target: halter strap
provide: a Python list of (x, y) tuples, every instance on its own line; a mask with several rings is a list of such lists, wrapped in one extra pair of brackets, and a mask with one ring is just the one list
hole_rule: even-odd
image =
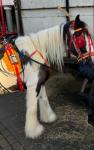
[(93, 45), (93, 43), (90, 33), (88, 33), (88, 41), (89, 47), (89, 51), (81, 55), (79, 55), (78, 60), (78, 62), (84, 59), (94, 56), (94, 50), (93, 52), (91, 48)]
[(45, 64), (48, 65), (49, 64), (47, 60), (43, 55), (41, 51), (36, 48), (37, 47), (35, 43), (33, 41), (31, 37), (30, 39), (32, 42), (35, 49), (36, 50), (32, 52), (29, 56), (30, 58), (37, 53), (38, 53), (40, 57), (44, 60)]
[(94, 56), (94, 52), (91, 52), (91, 56), (89, 52), (87, 52), (83, 54), (82, 57), (78, 57), (78, 62), (82, 61), (83, 60), (92, 56)]
[[(93, 42), (90, 34), (89, 31), (87, 37), (88, 39), (88, 48), (89, 48), (88, 52), (83, 54), (80, 49), (78, 44), (78, 47), (76, 42), (75, 44), (76, 36), (72, 34), (71, 31), (71, 25), (69, 28), (70, 36), (69, 45), (68, 54), (69, 58), (71, 56), (71, 52), (72, 44), (72, 42), (78, 55), (78, 59), (77, 57), (78, 62), (87, 58), (94, 56), (94, 52), (92, 50)], [(75, 30), (75, 28), (74, 30), (74, 34), (77, 32), (82, 31), (81, 35), (82, 33), (83, 35), (84, 29), (83, 28), (79, 28)], [(73, 25), (72, 27), (73, 29), (74, 27)]]
[(81, 28), (79, 28), (73, 31), (78, 32), (84, 29)]

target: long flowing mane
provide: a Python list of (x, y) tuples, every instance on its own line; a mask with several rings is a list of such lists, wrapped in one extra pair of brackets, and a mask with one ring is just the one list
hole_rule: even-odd
[(36, 33), (32, 33), (28, 35), (22, 36), (17, 38), (15, 42), (20, 51), (23, 50), (27, 51), (30, 54), (37, 49), (41, 51), (44, 56), (48, 59), (49, 63), (53, 64), (54, 66), (55, 62), (57, 64), (59, 69), (61, 69), (61, 64), (63, 63), (64, 49), (63, 41), (62, 37), (63, 37), (62, 35), (63, 25), (58, 25), (51, 28), (47, 29), (46, 29)]

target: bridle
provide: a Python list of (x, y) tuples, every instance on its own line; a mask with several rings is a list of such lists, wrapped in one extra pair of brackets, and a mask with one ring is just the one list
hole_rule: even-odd
[[(90, 57), (94, 56), (94, 50), (92, 50), (93, 45), (93, 41), (91, 37), (91, 35), (88, 30), (87, 28), (80, 28), (74, 29), (74, 25), (71, 25), (75, 22), (71, 22), (70, 26), (69, 27), (69, 32), (70, 38), (67, 39), (69, 39), (68, 50), (68, 54), (70, 58), (71, 56), (73, 46), (74, 47), (77, 59), (78, 62), (83, 61), (85, 59), (92, 58)], [(88, 47), (88, 51), (86, 51), (86, 43), (87, 45), (86, 41), (86, 37), (87, 37)]]

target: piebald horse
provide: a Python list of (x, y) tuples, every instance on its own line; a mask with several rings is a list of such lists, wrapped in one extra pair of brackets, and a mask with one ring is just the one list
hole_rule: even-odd
[[(74, 50), (70, 52), (70, 57), (72, 57), (71, 55), (75, 56), (77, 59), (81, 49), (82, 52), (83, 50), (83, 54), (87, 52), (88, 50), (89, 45), (87, 44), (88, 42), (88, 36), (87, 32), (88, 32), (86, 24), (80, 20), (78, 15), (75, 20), (76, 21), (70, 22), (69, 22), (65, 25), (61, 24), (45, 30), (43, 30), (37, 33), (31, 33), (31, 34), (18, 37), (15, 41), (15, 44), (19, 51), (25, 55), (29, 58), (27, 62), (24, 64), (23, 71), (21, 74), (21, 80), (25, 83), (27, 88), (26, 91), (26, 112), (25, 131), (26, 137), (34, 139), (41, 135), (43, 133), (44, 129), (43, 125), (41, 124), (40, 123), (37, 117), (37, 105), (39, 102), (40, 119), (42, 122), (49, 123), (54, 122), (57, 118), (55, 113), (52, 109), (49, 103), (48, 97), (47, 96), (45, 87), (45, 83), (48, 79), (50, 75), (50, 67), (57, 69), (59, 71), (63, 71), (64, 63), (64, 57), (68, 57), (68, 51), (65, 50), (72, 49)], [(76, 38), (75, 41), (73, 35), (76, 31), (77, 35), (80, 31), (84, 39), (81, 38), (78, 44)], [(72, 22), (76, 25), (73, 25), (76, 27), (72, 27)], [(93, 48), (91, 48), (91, 53), (93, 50)], [(79, 56), (80, 58), (78, 59), (83, 59), (83, 58)], [(77, 52), (77, 49), (79, 49), (79, 52)]]

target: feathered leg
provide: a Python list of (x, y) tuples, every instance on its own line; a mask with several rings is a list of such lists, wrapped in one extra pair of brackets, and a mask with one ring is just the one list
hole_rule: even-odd
[(24, 71), (25, 74), (24, 79), (25, 82), (27, 87), (26, 100), (26, 116), (25, 129), (26, 137), (33, 138), (33, 139), (36, 138), (41, 135), (44, 129), (42, 125), (39, 122), (37, 116), (37, 108), (38, 98), (36, 90), (36, 88), (38, 80), (38, 71), (35, 71), (33, 66), (29, 64), (27, 64)]
[(26, 137), (33, 138), (33, 139), (36, 138), (41, 135), (44, 129), (43, 127), (39, 122), (37, 118), (37, 103), (36, 90), (36, 86), (31, 86), (33, 87), (28, 87), (27, 90), (27, 97), (26, 95), (27, 103), (26, 118), (25, 129)]
[(48, 98), (46, 92), (45, 86), (41, 86), (41, 88), (39, 96), (39, 103), (40, 113), (40, 117), (41, 121), (46, 122), (46, 123), (49, 122), (49, 123), (55, 121), (56, 119), (56, 115), (53, 111), (49, 103)]

